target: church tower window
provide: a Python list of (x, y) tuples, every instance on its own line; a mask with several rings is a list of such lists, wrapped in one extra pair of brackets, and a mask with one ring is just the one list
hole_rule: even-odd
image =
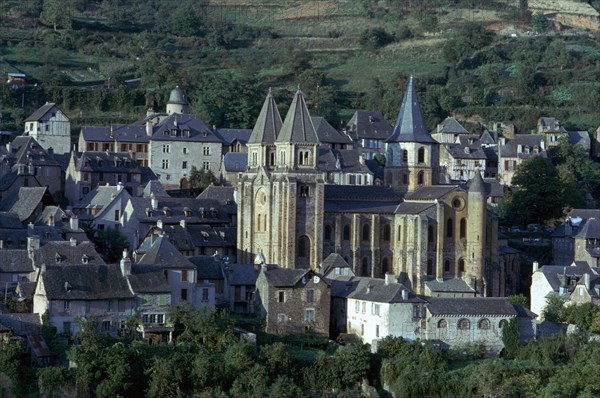
[(453, 236), (453, 220), (452, 218), (448, 218), (446, 224), (446, 236), (450, 238), (451, 237)]
[(431, 244), (432, 243), (434, 242), (434, 231), (433, 226), (429, 226), (428, 229), (428, 231), (427, 242)]
[(434, 274), (433, 263), (432, 259), (428, 259), (427, 262), (427, 275), (432, 275)]
[(420, 164), (425, 163), (425, 149), (421, 147), (418, 151), (418, 163)]
[(343, 234), (343, 239), (347, 241), (350, 240), (350, 227), (349, 225), (345, 225), (344, 227)]
[(369, 224), (364, 224), (362, 228), (362, 240), (364, 241), (368, 241), (370, 238), (370, 228)]
[(458, 266), (458, 272), (460, 273), (464, 273), (465, 271), (465, 260), (461, 258), (459, 261)]
[(419, 171), (417, 177), (417, 184), (419, 185), (423, 185), (424, 183), (424, 173), (423, 171)]
[(362, 260), (361, 271), (361, 276), (369, 276), (369, 262), (367, 258), (365, 256)]
[(327, 224), (325, 227), (324, 232), (324, 238), (327, 242), (328, 241), (332, 240), (333, 234), (333, 229), (331, 225)]
[(383, 241), (388, 242), (390, 241), (391, 231), (390, 225), (389, 224), (385, 224), (383, 227)]
[(465, 218), (461, 218), (460, 223), (460, 238), (462, 239), (466, 238), (466, 231), (467, 229), (466, 220)]
[(384, 257), (382, 261), (382, 271), (383, 275), (384, 275), (389, 272), (389, 261), (387, 257)]
[(308, 237), (306, 236), (301, 236), (298, 241), (298, 257), (304, 259), (309, 259), (310, 257), (310, 241)]

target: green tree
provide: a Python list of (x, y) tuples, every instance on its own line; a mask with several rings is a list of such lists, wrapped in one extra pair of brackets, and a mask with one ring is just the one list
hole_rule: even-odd
[(45, 25), (53, 26), (54, 31), (56, 31), (58, 27), (68, 29), (70, 29), (72, 25), (71, 17), (63, 2), (59, 0), (44, 0), (42, 11), (40, 15), (40, 21)]
[(391, 43), (394, 39), (392, 35), (385, 31), (385, 29), (378, 27), (374, 28), (367, 28), (360, 34), (359, 39), (359, 44), (368, 49), (377, 49)]
[(561, 297), (554, 296), (550, 297), (546, 301), (546, 305), (543, 310), (542, 313), (543, 318), (549, 321), (554, 322), (564, 322), (564, 309), (565, 299)]
[(72, 370), (64, 367), (47, 367), (45, 368), (41, 368), (37, 370), (37, 379), (42, 393), (49, 398), (61, 396), (58, 390), (62, 387), (73, 385), (74, 375)]
[[(18, 397), (20, 394), (20, 381), (21, 371), (23, 367), (21, 361), (22, 343), (19, 341), (8, 341), (3, 343), (0, 349), (0, 372), (7, 376), (12, 382), (12, 390)], [(0, 387), (0, 393), (2, 393), (2, 389)]]
[(531, 21), (532, 28), (537, 32), (541, 32), (546, 30), (548, 26), (548, 21), (545, 16), (545, 15), (541, 13), (537, 13), (532, 16)]
[(591, 303), (574, 304), (564, 307), (563, 314), (565, 322), (576, 325), (582, 330), (590, 332), (594, 331), (595, 326), (594, 324), (596, 319), (600, 314), (600, 309), (595, 304)]
[(189, 179), (190, 187), (198, 194), (211, 185), (218, 185), (218, 180), (214, 175), (211, 170), (199, 169), (194, 166), (192, 166)]
[(305, 396), (301, 388), (297, 386), (292, 379), (286, 376), (279, 376), (271, 386), (269, 394), (269, 398), (301, 398)]
[(126, 236), (116, 229), (111, 227), (99, 230), (94, 230), (91, 226), (82, 225), (83, 228), (90, 239), (96, 246), (97, 250), (106, 262), (110, 263), (114, 263), (121, 259), (124, 248), (129, 248), (130, 244)]
[(523, 294), (519, 294), (517, 295), (512, 295), (507, 297), (508, 300), (513, 304), (521, 305), (522, 306), (526, 308), (529, 308), (529, 302), (528, 298), (524, 295)]
[(261, 398), (267, 396), (268, 386), (268, 375), (265, 367), (259, 364), (255, 364), (252, 368), (240, 374), (234, 381), (230, 392), (234, 398)]
[(504, 353), (506, 357), (510, 358), (514, 358), (518, 352), (520, 345), (520, 332), (519, 325), (517, 317), (513, 317), (508, 321), (502, 329), (502, 339), (504, 346)]
[(155, 357), (152, 362), (152, 365), (147, 373), (150, 376), (148, 389), (146, 392), (146, 396), (150, 398), (179, 398), (184, 396), (179, 384), (182, 380), (181, 369), (178, 369), (170, 359)]

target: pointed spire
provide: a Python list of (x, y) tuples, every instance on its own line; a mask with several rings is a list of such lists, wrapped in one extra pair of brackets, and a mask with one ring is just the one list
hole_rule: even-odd
[(277, 138), (277, 142), (304, 143), (309, 143), (320, 144), (302, 92), (298, 89), (293, 100)]
[(476, 193), (485, 193), (485, 191), (484, 182), (479, 171), (475, 171), (475, 175), (474, 176), (470, 182), (469, 187), (469, 192)]
[(418, 99), (412, 75), (411, 74), (407, 87), (392, 135), (388, 138), (387, 142), (414, 142), (433, 143), (437, 142), (431, 136), (425, 124), (423, 113)]
[(260, 143), (267, 144), (273, 144), (282, 125), (282, 121), (270, 88), (256, 122), (251, 135), (248, 141), (248, 144)]

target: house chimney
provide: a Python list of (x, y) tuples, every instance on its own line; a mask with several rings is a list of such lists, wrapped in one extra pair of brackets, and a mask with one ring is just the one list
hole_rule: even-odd
[(35, 227), (33, 223), (31, 222), (29, 222), (28, 227), (29, 234), (30, 233), (32, 233), (34, 231)]
[(590, 275), (589, 273), (585, 273), (583, 274), (584, 284), (585, 286), (588, 291), (590, 290)]
[(532, 273), (536, 272), (539, 268), (539, 263), (537, 260), (533, 262)]
[(150, 119), (146, 123), (146, 134), (150, 137), (152, 136), (153, 130), (153, 125)]
[(407, 301), (409, 297), (409, 291), (406, 289), (402, 289), (402, 299), (403, 301)]
[(31, 252), (40, 248), (40, 240), (39, 236), (35, 235), (34, 236), (28, 237), (27, 240), (27, 249), (31, 256)]
[(157, 220), (156, 224), (157, 228), (161, 229), (162, 231), (163, 227), (163, 222), (160, 218), (159, 220)]
[(74, 238), (70, 238), (70, 246), (72, 247), (76, 247), (77, 245), (77, 240)]
[(132, 265), (131, 260), (128, 256), (128, 249), (124, 247), (122, 255), (122, 259), (120, 261), (120, 268), (123, 275), (124, 276), (132, 275), (131, 274)]
[(70, 229), (73, 231), (77, 231), (79, 230), (78, 221), (78, 217), (74, 214), (72, 214), (70, 220)]
[(385, 284), (388, 285), (395, 283), (397, 283), (397, 281), (396, 276), (392, 273), (386, 273), (385, 276)]
[(152, 210), (157, 210), (158, 208), (158, 201), (153, 192), (150, 197), (151, 199), (151, 206)]
[(186, 227), (186, 220), (184, 219), (183, 218), (180, 222), (180, 226), (185, 229)]
[(54, 227), (55, 225), (54, 215), (52, 213), (50, 216), (49, 214), (48, 222), (48, 226)]
[(123, 186), (122, 182), (120, 180), (117, 185), (117, 192), (120, 192), (122, 190)]

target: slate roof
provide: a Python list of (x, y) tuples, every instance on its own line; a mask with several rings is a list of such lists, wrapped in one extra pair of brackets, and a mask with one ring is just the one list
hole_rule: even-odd
[(185, 94), (184, 90), (179, 86), (176, 86), (170, 93), (168, 104), (178, 104), (187, 105), (188, 103)]
[(600, 219), (592, 218), (588, 218), (575, 237), (577, 239), (600, 239)]
[(426, 126), (424, 118), (415, 87), (413, 77), (411, 76), (408, 83), (394, 129), (391, 136), (387, 140), (387, 142), (409, 142), (432, 143), (438, 143), (431, 136)]
[(227, 152), (223, 157), (223, 162), (224, 168), (226, 172), (245, 172), (248, 168), (248, 153), (240, 152)]
[(544, 133), (545, 132), (566, 132), (566, 131), (557, 118), (551, 117), (540, 117), (538, 121), (538, 123), (542, 128)]
[(353, 140), (348, 136), (336, 130), (327, 120), (322, 117), (316, 116), (312, 117), (313, 124), (315, 127), (318, 138), (321, 143), (327, 143), (351, 145)]
[(35, 271), (31, 260), (28, 255), (27, 250), (0, 250), (0, 273), (8, 273), (12, 274), (19, 273), (27, 273)]
[(470, 134), (454, 117), (448, 117), (438, 125), (436, 131), (437, 133), (452, 134)]
[(475, 293), (475, 290), (471, 287), (461, 278), (452, 278), (441, 281), (435, 280), (428, 281), (425, 283), (431, 292), (459, 293)]
[(146, 198), (150, 198), (153, 193), (156, 198), (165, 197), (171, 197), (167, 192), (164, 187), (159, 180), (150, 180), (146, 185), (143, 190), (142, 197)]
[(134, 296), (129, 286), (118, 265), (96, 265), (87, 264), (83, 265), (72, 265), (50, 266), (40, 274), (40, 278), (43, 282), (46, 294), (47, 300), (96, 300), (132, 298)]
[(368, 167), (360, 161), (360, 154), (358, 149), (348, 149), (340, 150), (320, 147), (319, 150), (318, 166), (319, 170), (329, 172), (341, 171), (349, 173), (364, 173), (373, 174)]
[(443, 144), (444, 147), (451, 156), (456, 159), (476, 160), (487, 159), (487, 156), (482, 146), (478, 142), (471, 144), (467, 142), (462, 142), (454, 144)]
[(398, 201), (389, 202), (383, 201), (355, 200), (325, 200), (324, 208), (326, 213), (375, 213), (380, 214), (382, 213), (393, 214), (396, 210), (398, 206)]
[[(401, 283), (392, 283), (386, 284), (384, 279), (362, 277), (350, 276), (342, 276), (330, 281), (332, 288), (331, 293), (332, 297), (349, 298), (367, 301), (385, 303), (422, 303), (426, 301), (413, 293)], [(408, 290), (409, 294), (406, 301), (402, 299), (402, 290)]]
[(0, 323), (6, 327), (11, 329), (16, 336), (40, 335), (42, 323), (40, 314), (24, 313), (4, 313), (0, 315)]
[(142, 265), (134, 264), (132, 267), (132, 273), (127, 276), (132, 289), (135, 294), (169, 293), (171, 290), (162, 268), (158, 266), (148, 265)]
[(594, 274), (593, 270), (589, 266), (586, 262), (575, 261), (573, 265), (568, 266), (558, 265), (545, 265), (540, 268), (537, 272), (543, 273), (546, 279), (554, 291), (558, 291), (561, 285), (561, 281), (563, 274), (569, 276), (580, 276), (585, 273)]
[[(499, 145), (499, 156), (504, 158), (509, 157), (515, 158), (516, 157), (537, 156), (538, 154), (534, 153), (534, 148), (538, 147), (539, 154), (546, 153), (542, 148), (544, 144), (545, 140), (544, 134), (516, 134), (513, 139), (506, 139), (505, 145)], [(530, 147), (530, 154), (525, 153), (525, 148)], [(518, 153), (519, 144), (523, 148), (522, 152)]]
[(383, 201), (400, 201), (403, 197), (402, 193), (389, 187), (383, 186), (337, 185), (330, 184), (326, 184), (324, 195), (326, 200), (331, 200), (335, 199), (344, 200), (360, 200)]
[(231, 205), (234, 201), (235, 188), (226, 186), (218, 186), (210, 185), (195, 198), (199, 199), (203, 199), (216, 200), (219, 204), (224, 205)]
[[(164, 224), (179, 224), (181, 220), (185, 220), (190, 224), (198, 223), (213, 224), (222, 224), (229, 223), (229, 217), (230, 211), (229, 206), (221, 206), (217, 200), (211, 199), (183, 198), (158, 198), (158, 205), (156, 209), (152, 209), (152, 202), (150, 198), (132, 197), (128, 200), (134, 210), (132, 217), (137, 218), (139, 222), (155, 224), (157, 220), (162, 220)], [(187, 211), (191, 212), (189, 216), (185, 215)]]
[(92, 189), (78, 204), (74, 205), (74, 208), (78, 209), (82, 209), (95, 208), (99, 210), (105, 207), (111, 203), (116, 197), (120, 193), (120, 190), (127, 192), (127, 191), (122, 188), (119, 190), (118, 186), (105, 185), (103, 186), (98, 186)]
[(139, 259), (138, 264), (144, 264), (159, 265), (164, 269), (188, 269), (195, 268), (195, 265), (188, 260), (169, 240), (169, 239), (163, 236), (153, 236), (150, 238), (146, 238), (138, 250), (138, 251), (143, 253), (142, 257)]
[(319, 144), (319, 140), (309, 112), (305, 102), (304, 95), (299, 89), (295, 94), (279, 133), (276, 138), (276, 142), (304, 144)]
[[(210, 129), (200, 118), (194, 115), (173, 113), (153, 127), (152, 141), (173, 141), (196, 142), (208, 142), (223, 143), (223, 139), (218, 133), (218, 131)], [(172, 133), (173, 130), (177, 131), (177, 135), (173, 136)], [(184, 133), (187, 131), (189, 132), (189, 136)]]
[(0, 205), (0, 211), (8, 211), (17, 214), (21, 223), (29, 218), (30, 218), (36, 209), (42, 202), (42, 200), (47, 191), (47, 187), (20, 187), (18, 191), (16, 191), (9, 196), (3, 199)]
[(47, 102), (47, 103), (39, 108), (33, 113), (28, 117), (24, 120), (27, 122), (39, 121), (48, 113), (55, 108), (59, 109), (56, 105), (56, 104), (51, 102)]
[(282, 120), (271, 92), (270, 88), (259, 114), (249, 139), (248, 140), (248, 144), (274, 144), (282, 126)]
[(148, 232), (146, 236), (147, 237), (151, 234), (156, 235), (161, 235), (163, 232), (165, 236), (179, 251), (192, 251), (196, 248), (194, 246), (194, 241), (188, 228), (185, 228), (178, 224), (173, 225), (163, 225), (161, 229), (157, 226), (153, 226)]
[(252, 264), (230, 264), (223, 269), (225, 270), (224, 274), (230, 286), (240, 286), (238, 285), (254, 286), (260, 270), (260, 266), (256, 267)]
[[(34, 260), (36, 265), (41, 266), (42, 264), (53, 265), (58, 263), (63, 264), (83, 264), (82, 259), (86, 256), (88, 264), (84, 265), (94, 265), (105, 264), (104, 261), (96, 251), (93, 243), (86, 241), (77, 243), (74, 245), (67, 241), (50, 241), (42, 246), (34, 252)], [(61, 261), (56, 261), (58, 257)]]
[(590, 137), (588, 132), (586, 131), (569, 131), (568, 134), (569, 139), (569, 143), (573, 145), (579, 145), (583, 147), (588, 150), (590, 149), (591, 143)]
[(408, 193), (405, 198), (406, 201), (415, 200), (430, 200), (439, 199), (443, 197), (454, 190), (459, 189), (458, 185), (436, 185), (434, 186), (421, 186), (411, 193)]
[(498, 140), (497, 137), (497, 133), (489, 130), (485, 129), (481, 135), (479, 139), (480, 143), (483, 145), (493, 145), (497, 144)]
[(236, 140), (243, 144), (247, 144), (248, 141), (252, 133), (252, 129), (241, 129), (223, 128), (219, 128), (218, 133), (226, 144), (230, 145)]
[(99, 141), (104, 142), (115, 142), (149, 143), (149, 138), (147, 134), (145, 125), (112, 124), (109, 126), (82, 126), (81, 131), (84, 141), (89, 142)]
[(381, 112), (365, 111), (356, 111), (348, 123), (347, 127), (349, 134), (353, 140), (372, 139), (381, 141), (385, 141), (392, 134), (393, 126), (386, 120)]
[(10, 212), (4, 211), (0, 211), (0, 229), (22, 229), (23, 225), (21, 222), (17, 213)]
[(483, 179), (480, 172), (476, 171), (473, 178), (469, 181), (469, 192), (478, 193), (486, 193)]
[(600, 219), (600, 209), (573, 209), (569, 212), (568, 216), (571, 217), (579, 217), (583, 219), (587, 219), (591, 218)]
[(224, 280), (223, 268), (221, 262), (212, 256), (195, 256), (188, 259), (197, 267), (197, 280)]
[(113, 152), (85, 152), (80, 153), (73, 152), (72, 160), (77, 171), (97, 172), (112, 173), (133, 173), (140, 174), (141, 170), (132, 154), (131, 153)]
[(309, 269), (297, 269), (274, 267), (261, 267), (261, 272), (264, 272), (267, 281), (270, 286), (275, 287), (293, 287), (297, 285), (301, 280), (305, 276), (310, 273), (315, 273)]
[(434, 316), (496, 316), (513, 317), (518, 315), (513, 305), (505, 298), (472, 297), (466, 298), (433, 298), (428, 298), (428, 302), (427, 306), (430, 312)]
[[(504, 188), (502, 184), (498, 180), (494, 178), (483, 178), (483, 184), (484, 190), (487, 196), (496, 197), (501, 197), (504, 192)], [(464, 186), (465, 190), (469, 190), (469, 188), (472, 183), (472, 178)]]
[(236, 241), (236, 231), (235, 227), (213, 227), (206, 225), (188, 225), (187, 228), (189, 230), (194, 246), (199, 247), (225, 247), (234, 246)]
[(323, 275), (327, 275), (330, 271), (336, 268), (350, 268), (349, 264), (348, 264), (340, 254), (336, 253), (331, 253), (326, 257), (320, 265)]
[(435, 206), (435, 203), (427, 202), (429, 203), (417, 202), (403, 202), (398, 204), (394, 212), (394, 213), (399, 214), (410, 214), (415, 215), (420, 214), (431, 208)]
[(42, 147), (39, 144), (33, 137), (27, 136), (16, 136), (10, 144), (10, 153), (6, 152), (6, 157), (15, 163), (32, 164), (33, 166), (60, 167), (60, 163), (55, 159), (55, 155), (50, 153)]

